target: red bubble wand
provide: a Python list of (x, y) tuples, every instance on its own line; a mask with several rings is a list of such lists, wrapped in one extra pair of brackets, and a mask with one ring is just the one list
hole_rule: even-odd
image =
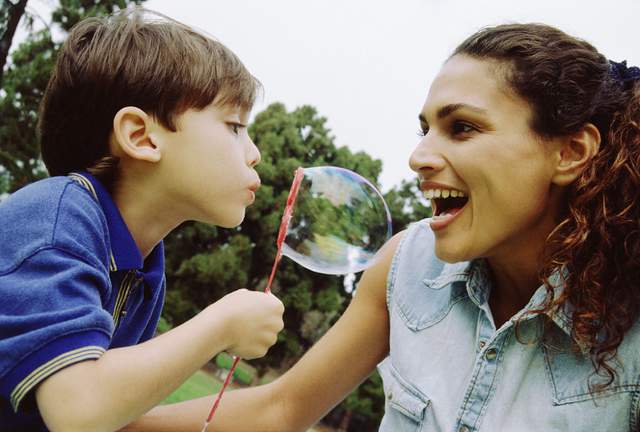
[[(288, 229), (289, 223), (293, 215), (293, 209), (296, 199), (304, 174), (304, 169), (300, 167), (296, 169), (294, 179), (291, 186), (281, 221), (276, 242), (277, 250), (268, 282), (264, 293), (271, 293), (271, 286), (274, 279), (277, 268), (282, 256), (282, 248)], [(214, 402), (202, 429), (201, 432), (206, 432), (207, 429), (216, 411), (225, 390), (229, 384), (236, 368), (241, 358), (234, 355), (234, 361)]]

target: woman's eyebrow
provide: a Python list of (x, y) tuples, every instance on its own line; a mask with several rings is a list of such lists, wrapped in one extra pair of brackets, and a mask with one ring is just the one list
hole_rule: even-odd
[(456, 111), (463, 109), (471, 111), (477, 114), (486, 115), (488, 111), (482, 108), (467, 104), (461, 103), (452, 104), (446, 105), (440, 108), (437, 112), (437, 118), (441, 119), (448, 116)]
[[(450, 115), (456, 111), (463, 109), (470, 111), (477, 114), (483, 115), (487, 115), (487, 110), (476, 106), (462, 103), (456, 103), (454, 104), (449, 104), (442, 107), (438, 110), (436, 115), (438, 119), (442, 119)], [(419, 114), (418, 118), (421, 123), (429, 124), (428, 122), (423, 114)]]

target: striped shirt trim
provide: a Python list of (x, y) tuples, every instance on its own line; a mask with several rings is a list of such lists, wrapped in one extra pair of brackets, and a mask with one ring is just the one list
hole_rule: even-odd
[(113, 311), (114, 329), (118, 326), (125, 305), (130, 293), (132, 285), (136, 275), (136, 271), (130, 271), (125, 274), (119, 288), (115, 303), (114, 309)]
[(63, 368), (75, 363), (86, 360), (97, 359), (105, 352), (105, 349), (99, 346), (87, 346), (64, 353), (43, 364), (34, 370), (15, 387), (10, 396), (13, 409), (17, 412), (19, 405), (26, 394), (44, 379)]
[[(74, 181), (89, 191), (94, 197), (98, 201), (98, 197), (96, 192), (93, 186), (89, 180), (84, 176), (77, 173), (73, 172), (68, 175), (70, 179)], [(109, 261), (110, 260), (109, 266), (109, 270), (112, 272), (117, 271), (117, 267), (116, 265), (114, 256), (112, 251), (110, 251)]]

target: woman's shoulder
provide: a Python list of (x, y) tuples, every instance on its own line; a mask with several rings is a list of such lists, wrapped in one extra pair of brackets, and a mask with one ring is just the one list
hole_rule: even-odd
[(426, 219), (422, 219), (409, 225), (398, 242), (389, 271), (388, 283), (392, 284), (399, 278), (403, 278), (403, 284), (412, 283), (426, 279), (435, 279), (441, 274), (446, 262), (439, 260), (435, 254), (435, 236)]

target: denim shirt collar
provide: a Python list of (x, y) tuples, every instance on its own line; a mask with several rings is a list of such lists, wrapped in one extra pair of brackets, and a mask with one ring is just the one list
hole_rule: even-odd
[(142, 277), (152, 286), (158, 286), (164, 275), (164, 253), (162, 241), (156, 246), (148, 257), (144, 260), (118, 208), (109, 193), (99, 180), (87, 172), (82, 171), (71, 173), (70, 177), (90, 191), (99, 203), (104, 213), (109, 231), (111, 250), (111, 258), (110, 271), (137, 270), (142, 270)]
[(449, 263), (444, 264), (441, 273), (434, 279), (424, 279), (423, 283), (433, 289), (441, 289), (455, 282), (463, 282), (466, 284), (467, 294), (472, 301), (478, 306), (480, 306), (487, 301), (491, 285), (488, 269), (485, 261), (480, 259), (467, 262)]
[[(488, 301), (492, 283), (488, 265), (485, 259), (475, 259), (471, 261), (449, 264), (445, 264), (439, 276), (434, 279), (426, 279), (422, 281), (432, 289), (440, 289), (454, 282), (465, 282), (468, 296), (476, 306), (481, 307)], [(570, 303), (566, 302), (559, 309), (545, 313), (566, 335), (572, 338), (584, 354), (589, 353), (589, 346), (572, 337), (572, 322), (573, 308)], [(520, 318), (526, 319), (533, 318), (532, 314), (524, 315), (529, 312), (540, 308), (546, 299), (547, 288), (542, 284), (534, 293), (527, 305), (513, 317), (514, 321)], [(568, 272), (565, 267), (553, 273), (548, 281), (553, 289), (554, 299), (559, 297), (564, 288), (564, 280)]]
[[(569, 301), (565, 301), (560, 307), (544, 313), (568, 336), (574, 341), (583, 354), (588, 354), (590, 351), (590, 346), (583, 341), (573, 337), (572, 332), (572, 328), (573, 306)], [(556, 271), (549, 277), (548, 281), (553, 291), (553, 300), (557, 299), (562, 294), (565, 285), (565, 281), (568, 276), (568, 271), (565, 267)], [(542, 284), (534, 293), (528, 304), (516, 315), (516, 319), (532, 310), (539, 309), (544, 303), (547, 293), (547, 288)]]

